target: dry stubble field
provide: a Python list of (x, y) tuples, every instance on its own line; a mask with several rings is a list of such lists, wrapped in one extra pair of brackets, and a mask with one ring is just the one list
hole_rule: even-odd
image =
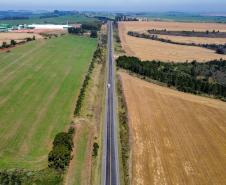
[(170, 89), (149, 83), (121, 72), (120, 76), (122, 80), (123, 87), (128, 108), (130, 126), (132, 138), (132, 185), (174, 185), (178, 184), (183, 185), (226, 185), (226, 103), (216, 100), (183, 93)]
[[(189, 23), (167, 22), (163, 22), (152, 21), (148, 22), (119, 22), (119, 33), (121, 40), (123, 49), (125, 50), (128, 55), (135, 56), (143, 60), (156, 60), (182, 62), (196, 60), (200, 62), (207, 61), (213, 59), (219, 59), (221, 58), (226, 59), (226, 55), (220, 55), (211, 50), (203, 48), (191, 46), (183, 46), (155, 41), (141, 38), (137, 38), (127, 35), (127, 31), (145, 31), (149, 29), (156, 29), (179, 30), (193, 30), (198, 31), (211, 30), (216, 29), (214, 30), (226, 31), (226, 24), (202, 23)], [(208, 39), (208, 43), (213, 41)], [(192, 40), (192, 37), (188, 38)], [(186, 37), (182, 39), (187, 39)]]
[(0, 33), (0, 47), (4, 41), (5, 42), (10, 43), (11, 40), (14, 40), (18, 42), (25, 40), (27, 38), (32, 38), (34, 36), (37, 38), (35, 39), (40, 39), (44, 38), (40, 35), (35, 33), (13, 33), (10, 32), (6, 33)]
[(170, 40), (183, 43), (188, 43), (205, 44), (225, 44), (226, 42), (226, 38), (214, 38), (192, 37), (175, 36), (163, 35), (158, 35), (159, 38), (169, 39)]
[(147, 22), (124, 22), (123, 24), (125, 23), (131, 28), (135, 31), (139, 31), (151, 29), (163, 29), (172, 30), (176, 30), (181, 31), (179, 30), (188, 31), (192, 31), (190, 30), (199, 31), (203, 31), (210, 30), (210, 31), (214, 30), (218, 30), (222, 32), (226, 32), (226, 24), (210, 23), (192, 23), (174, 22), (155, 21), (149, 21)]

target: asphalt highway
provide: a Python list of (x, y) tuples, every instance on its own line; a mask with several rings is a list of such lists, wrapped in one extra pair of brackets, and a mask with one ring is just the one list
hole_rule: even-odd
[(113, 29), (112, 22), (108, 21), (108, 46), (107, 69), (107, 75), (106, 98), (105, 118), (104, 131), (103, 151), (102, 166), (102, 185), (120, 185), (119, 176), (119, 168), (118, 151), (117, 128), (116, 104), (115, 79), (115, 67), (113, 51)]

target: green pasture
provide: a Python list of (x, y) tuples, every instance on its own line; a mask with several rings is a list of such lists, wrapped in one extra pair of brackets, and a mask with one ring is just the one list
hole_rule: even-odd
[(96, 39), (67, 35), (67, 36), (55, 38), (47, 40), (34, 41), (13, 49), (7, 53), (0, 50), (0, 144), (0, 169), (5, 168), (16, 168), (39, 169), (47, 167), (47, 156), (51, 148), (52, 142), (55, 134), (66, 129), (70, 122), (74, 109), (76, 103), (76, 99), (78, 94), (85, 74), (87, 70), (97, 43)]

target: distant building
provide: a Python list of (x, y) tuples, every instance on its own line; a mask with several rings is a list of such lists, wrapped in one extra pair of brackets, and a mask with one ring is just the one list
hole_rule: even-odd
[(0, 32), (8, 32), (10, 27), (8, 24), (0, 24)]
[(139, 17), (138, 19), (137, 17), (138, 21), (142, 22), (143, 20), (145, 22), (146, 21), (147, 23), (148, 19), (149, 18), (143, 17)]
[(8, 28), (4, 27), (0, 27), (0, 32), (8, 32)]

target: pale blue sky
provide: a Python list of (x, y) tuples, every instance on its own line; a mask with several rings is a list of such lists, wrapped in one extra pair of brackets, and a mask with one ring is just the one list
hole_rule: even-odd
[(0, 0), (0, 9), (62, 9), (85, 10), (104, 10), (109, 11), (114, 10), (119, 11), (117, 10), (124, 11), (189, 11), (195, 12), (199, 11), (206, 12), (226, 12), (226, 0)]

